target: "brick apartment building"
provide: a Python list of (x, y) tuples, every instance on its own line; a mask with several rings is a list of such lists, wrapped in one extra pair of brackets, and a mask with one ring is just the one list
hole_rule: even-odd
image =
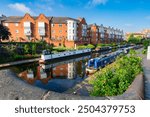
[(9, 41), (20, 42), (35, 42), (39, 41), (44, 40), (48, 43), (52, 44), (55, 46), (59, 46), (74, 47), (77, 45), (87, 44), (91, 43), (93, 44), (102, 43), (121, 42), (123, 39), (123, 31), (116, 29), (108, 27), (108, 28), (101, 25), (99, 26), (95, 24), (89, 25), (86, 22), (85, 18), (80, 18), (76, 19), (68, 17), (47, 17), (43, 14), (39, 14), (41, 15), (35, 17), (30, 15), (31, 14), (25, 14), (23, 17), (19, 16), (12, 16), (8, 17), (4, 16), (0, 17), (0, 23), (8, 27), (12, 35), (11, 36)]
[(123, 30), (115, 29), (112, 27), (113, 28), (109, 27), (105, 27), (101, 24), (100, 26), (96, 24), (92, 24), (90, 25), (89, 26), (89, 27), (91, 31), (91, 41), (89, 41), (93, 44), (102, 43), (106, 44), (107, 43), (111, 43), (115, 42), (113, 43), (118, 43), (122, 41), (123, 41), (123, 39), (124, 35)]

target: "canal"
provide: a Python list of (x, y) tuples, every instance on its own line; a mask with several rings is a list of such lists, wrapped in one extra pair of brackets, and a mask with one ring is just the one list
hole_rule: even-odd
[(36, 62), (35, 63), (25, 64), (17, 66), (12, 67), (8, 68), (15, 73), (21, 81), (37, 87), (39, 87), (48, 90), (57, 92), (62, 93), (72, 88), (77, 84), (81, 82), (87, 78), (88, 76), (87, 72), (86, 74), (86, 69), (87, 61), (92, 58), (105, 54), (109, 53), (111, 51), (104, 51), (106, 52), (93, 53), (89, 55), (79, 56), (73, 57), (75, 58), (70, 58), (66, 60), (60, 60), (56, 61), (48, 62), (45, 64), (40, 64)]

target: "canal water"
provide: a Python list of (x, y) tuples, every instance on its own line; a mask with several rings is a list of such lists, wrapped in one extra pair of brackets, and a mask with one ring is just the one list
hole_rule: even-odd
[(64, 92), (73, 87), (77, 84), (81, 82), (87, 78), (88, 74), (86, 73), (86, 69), (87, 61), (92, 58), (105, 54), (109, 53), (111, 51), (107, 51), (107, 52), (100, 53), (96, 53), (89, 55), (79, 56), (66, 60), (54, 62), (49, 62), (45, 64), (40, 64), (36, 62), (37, 63), (28, 64), (12, 67), (10, 69), (17, 74), (18, 78), (25, 82), (35, 86), (38, 87), (48, 90), (49, 90), (61, 93)]

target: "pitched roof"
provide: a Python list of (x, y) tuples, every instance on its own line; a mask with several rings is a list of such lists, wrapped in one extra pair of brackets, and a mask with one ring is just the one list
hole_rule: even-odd
[(20, 16), (9, 16), (8, 18), (7, 16), (4, 22), (20, 22), (20, 20), (24, 17)]
[(68, 17), (52, 17), (52, 23), (67, 23), (67, 20), (74, 20), (78, 22), (79, 22), (79, 20)]

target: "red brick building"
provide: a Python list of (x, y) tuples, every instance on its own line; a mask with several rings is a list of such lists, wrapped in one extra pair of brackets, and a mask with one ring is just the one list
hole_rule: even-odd
[(89, 44), (89, 43), (93, 44), (104, 43), (121, 42), (123, 38), (123, 31), (116, 29), (108, 27), (108, 28), (103, 26), (103, 25), (98, 26), (97, 24), (88, 25), (86, 22), (85, 18), (80, 18), (76, 19), (68, 17), (46, 17), (43, 13), (38, 16), (34, 17), (29, 14), (25, 14), (23, 17), (19, 16), (10, 16), (8, 17), (4, 16), (0, 17), (0, 21), (3, 25), (8, 27), (12, 35), (11, 36), (9, 41), (22, 42), (31, 42), (44, 41), (44, 40), (48, 43), (52, 44), (55, 46), (65, 46), (70, 48), (74, 48), (77, 45)]
[(122, 41), (123, 41), (124, 34), (123, 31), (109, 27), (105, 27), (101, 24), (100, 26), (96, 24), (92, 24), (88, 26), (90, 27), (89, 28), (90, 32), (89, 30), (90, 33), (88, 33), (88, 37), (91, 37), (91, 44), (96, 44), (101, 43), (105, 44), (112, 43), (118, 43)]

